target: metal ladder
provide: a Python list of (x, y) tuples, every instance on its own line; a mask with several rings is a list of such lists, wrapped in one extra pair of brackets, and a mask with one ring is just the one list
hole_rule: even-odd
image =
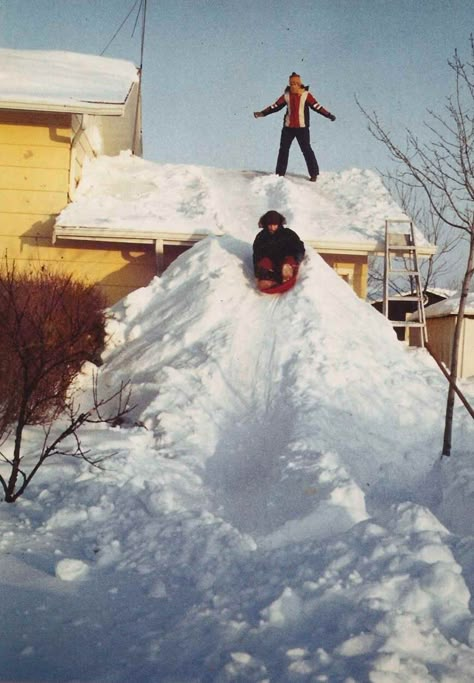
[[(389, 301), (412, 301), (417, 303), (416, 309), (417, 315), (416, 319), (394, 320), (390, 317), (390, 321), (394, 327), (419, 328), (419, 344), (424, 347), (428, 339), (422, 287), (418, 263), (418, 259), (413, 222), (409, 220), (385, 220), (385, 250), (383, 292), (383, 315), (389, 319)], [(405, 295), (394, 293), (393, 278), (408, 276), (411, 295)]]

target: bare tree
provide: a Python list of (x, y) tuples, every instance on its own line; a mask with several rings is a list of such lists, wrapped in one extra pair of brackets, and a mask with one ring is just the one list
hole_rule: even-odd
[(368, 121), (369, 130), (375, 138), (384, 144), (393, 160), (398, 164), (398, 182), (411, 191), (422, 191), (434, 215), (446, 227), (460, 232), (467, 245), (467, 259), (462, 281), (459, 308), (454, 334), (450, 366), (451, 383), (448, 392), (442, 455), (450, 455), (452, 443), (452, 430), (455, 394), (454, 384), (457, 378), (459, 348), (466, 301), (474, 272), (474, 160), (473, 156), (474, 134), (474, 37), (470, 35), (470, 61), (464, 62), (456, 51), (448, 63), (454, 77), (454, 94), (448, 98), (442, 113), (429, 111), (430, 120), (425, 124), (426, 140), (421, 140), (407, 128), (405, 148), (397, 144), (383, 126), (376, 113), (369, 113), (359, 104)]
[[(82, 411), (72, 384), (87, 360), (97, 360), (105, 344), (105, 301), (94, 287), (73, 280), (70, 276), (53, 274), (43, 270), (33, 273), (19, 274), (6, 263), (0, 274), (0, 428), (0, 460), (8, 474), (0, 474), (0, 483), (3, 489), (5, 501), (12, 502), (22, 495), (42, 464), (53, 455), (65, 454), (82, 458), (91, 464), (97, 464), (101, 461), (90, 456), (82, 447), (78, 431), (83, 424), (93, 422), (114, 422), (128, 411), (129, 394), (123, 385), (108, 398), (99, 399), (95, 381), (91, 406)], [(25, 429), (34, 425), (43, 427), (44, 437), (42, 446), (34, 456), (25, 460), (23, 452), (23, 440)], [(113, 414), (106, 416), (103, 412), (106, 406), (113, 409)]]

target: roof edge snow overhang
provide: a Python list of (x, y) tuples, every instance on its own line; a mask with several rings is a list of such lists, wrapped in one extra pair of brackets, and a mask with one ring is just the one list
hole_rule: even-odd
[(0, 101), (0, 109), (7, 110), (41, 112), (81, 114), (82, 113), (103, 116), (123, 116), (125, 109), (125, 103), (90, 102), (58, 103), (37, 102), (23, 101), (15, 101)]
[(331, 254), (358, 255), (363, 256), (376, 251), (378, 246), (377, 242), (354, 242), (332, 241), (318, 240), (304, 239), (305, 243), (311, 246), (321, 254)]
[[(364, 255), (369, 255), (384, 256), (385, 252), (384, 242), (370, 241), (351, 242), (337, 241), (312, 240), (304, 239), (305, 243), (311, 245), (320, 253)], [(418, 245), (417, 250), (418, 255), (425, 258), (436, 254), (438, 246), (426, 244), (427, 245)]]
[(171, 244), (190, 243), (194, 243), (213, 235), (201, 233), (193, 233), (159, 232), (155, 230), (151, 231), (135, 231), (125, 230), (76, 227), (65, 227), (56, 225), (54, 229), (52, 238), (53, 244), (59, 239), (64, 240), (70, 240), (94, 242), (126, 243), (147, 244), (153, 244), (158, 241), (163, 241)]
[(0, 100), (0, 109), (22, 111), (61, 113), (84, 114), (90, 114), (100, 116), (123, 116), (131, 93), (136, 83), (132, 83), (128, 91), (124, 101), (114, 102), (79, 100), (70, 103), (66, 102), (42, 102), (38, 100)]
[[(99, 242), (153, 244), (159, 240), (172, 244), (188, 243), (195, 243), (207, 237), (223, 235), (225, 233), (183, 233), (152, 230), (145, 230), (141, 231), (122, 229), (100, 228), (79, 226), (75, 227), (56, 225), (53, 232), (53, 244), (58, 240), (69, 240)], [(305, 243), (314, 248), (319, 253), (366, 256), (370, 254), (377, 255), (384, 255), (384, 244), (375, 241), (357, 242), (328, 241), (304, 239)], [(428, 257), (436, 253), (438, 247), (431, 245), (420, 245), (417, 250), (420, 257)]]

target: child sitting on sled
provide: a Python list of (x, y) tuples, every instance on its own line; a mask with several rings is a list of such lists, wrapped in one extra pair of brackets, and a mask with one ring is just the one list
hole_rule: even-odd
[[(270, 210), (261, 217), (258, 224), (261, 231), (257, 236), (253, 245), (253, 263), (258, 288), (262, 291), (278, 291), (274, 289), (291, 282), (296, 278), (299, 265), (305, 254), (304, 244), (296, 233), (290, 229), (285, 227), (286, 221), (285, 217), (277, 211)], [(285, 291), (280, 287), (279, 291)]]

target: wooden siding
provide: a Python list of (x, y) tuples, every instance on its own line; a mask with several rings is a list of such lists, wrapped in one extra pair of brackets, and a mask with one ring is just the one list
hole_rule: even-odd
[(460, 372), (462, 377), (474, 377), (474, 317), (466, 317), (464, 320), (463, 349), (463, 353)]
[(14, 260), (19, 270), (44, 267), (53, 272), (63, 272), (72, 273), (75, 277), (98, 285), (105, 295), (109, 305), (116, 303), (119, 299), (137, 288), (147, 285), (156, 273), (156, 258), (153, 246), (99, 243), (89, 244), (69, 242), (66, 248), (52, 244), (49, 236), (45, 238), (31, 235), (18, 238), (2, 239), (2, 256), (7, 255), (9, 261)]
[[(104, 292), (109, 303), (113, 304), (131, 291), (147, 284), (156, 273), (156, 256), (152, 246), (102, 243), (91, 245), (71, 241), (66, 247), (52, 244), (54, 222), (59, 212), (67, 205), (70, 182), (71, 144), (81, 122), (80, 118), (61, 114), (0, 111), (0, 236), (1, 258), (6, 257), (19, 268), (46, 267), (52, 270), (72, 273), (78, 277), (97, 284)], [(83, 135), (79, 146), (79, 177), (84, 158), (93, 152), (87, 135)]]
[(74, 199), (74, 193), (82, 177), (84, 165), (87, 158), (92, 159), (98, 154), (94, 148), (89, 136), (88, 125), (91, 118), (87, 115), (73, 115), (72, 120), (72, 132), (71, 163), (70, 186), (69, 190), (70, 200)]
[(56, 147), (69, 146), (71, 138), (71, 125), (70, 121), (71, 115), (67, 114), (31, 112), (0, 110), (0, 145), (16, 145), (22, 147), (26, 146), (31, 147), (45, 146), (49, 148)]
[[(428, 341), (436, 357), (444, 363), (449, 368), (451, 359), (452, 347), (456, 318), (453, 314), (448, 316), (428, 318), (427, 322), (428, 336)], [(460, 344), (460, 351), (458, 367), (458, 375), (463, 378), (474, 376), (474, 317), (465, 317), (462, 330)]]
[(9, 242), (10, 250), (13, 245), (12, 243), (16, 244), (16, 249), (22, 250), (23, 246), (23, 240), (28, 237), (36, 238), (41, 237), (46, 238), (50, 241), (54, 225), (55, 216), (49, 214), (11, 213), (0, 211), (0, 241), (3, 250)]
[(59, 169), (55, 168), (33, 168), (9, 166), (5, 166), (0, 169), (0, 189), (24, 193), (33, 191), (50, 194), (55, 193), (63, 194), (68, 182), (68, 168)]
[(16, 190), (0, 189), (0, 205), (4, 213), (13, 214), (29, 214), (31, 217), (39, 214), (57, 214), (66, 206), (67, 200), (67, 189), (62, 192), (35, 191), (33, 190)]
[(71, 136), (69, 115), (26, 112), (0, 111), (0, 241), (3, 257), (6, 253), (10, 260), (25, 260), (25, 241), (34, 238), (51, 239), (55, 215), (67, 204), (68, 194), (70, 143)]
[(39, 169), (55, 168), (68, 170), (69, 164), (69, 148), (61, 147), (36, 146), (24, 144), (18, 144), (0, 143), (0, 168), (8, 167), (21, 169), (25, 168), (34, 169), (41, 168)]

